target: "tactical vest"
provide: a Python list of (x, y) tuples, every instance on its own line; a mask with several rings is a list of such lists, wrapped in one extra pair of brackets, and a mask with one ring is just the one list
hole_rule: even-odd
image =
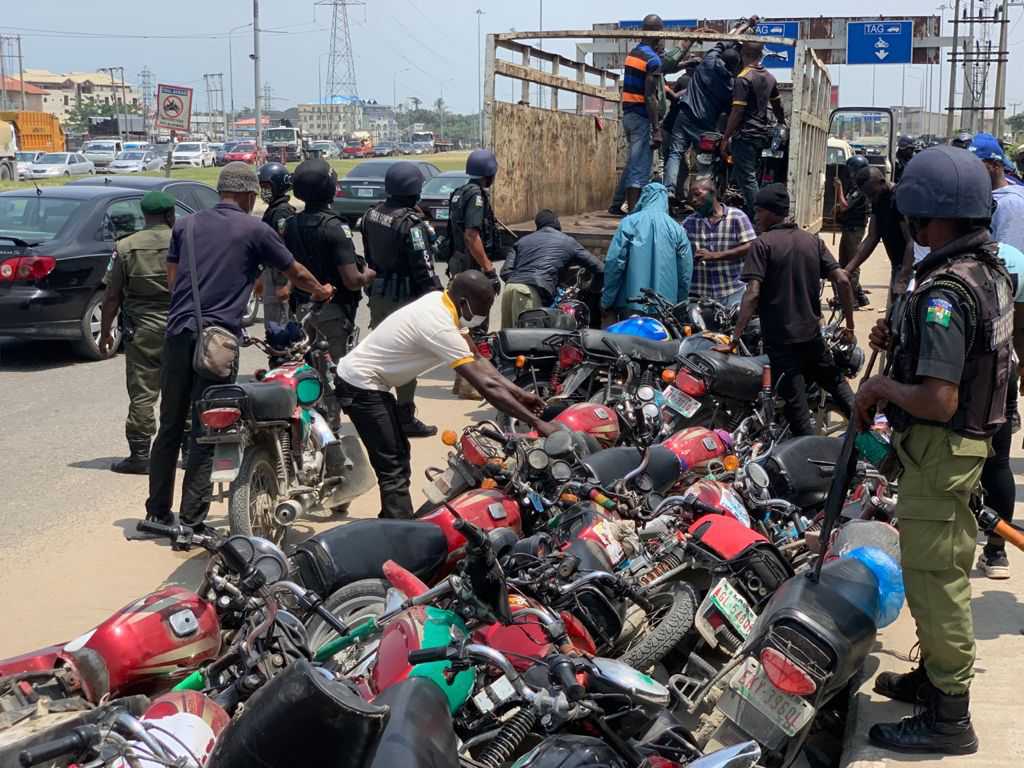
[(113, 267), (124, 270), (124, 296), (122, 308), (128, 318), (138, 324), (151, 320), (153, 324), (165, 324), (170, 302), (170, 294), (167, 281), (166, 262), (171, 236), (171, 228), (164, 226), (144, 229), (118, 241), (116, 247), (120, 264)]
[[(323, 283), (331, 283), (337, 288), (332, 301), (339, 304), (356, 306), (361, 298), (361, 291), (351, 291), (345, 288), (335, 269), (329, 276), (322, 255), (324, 250), (330, 246), (324, 235), (324, 229), (330, 221), (335, 220), (341, 225), (345, 224), (338, 215), (332, 211), (319, 210), (310, 212), (305, 211), (288, 218), (285, 223), (283, 237), (286, 245), (298, 262), (308, 269)], [(293, 294), (297, 303), (308, 300), (308, 295), (299, 291)]]
[[(958, 295), (968, 313), (965, 322), (966, 357), (959, 387), (957, 410), (948, 424), (942, 425), (961, 435), (982, 438), (992, 436), (1004, 422), (1011, 361), (1011, 344), (1013, 325), (1013, 292), (1011, 278), (996, 258), (997, 244), (989, 242), (978, 247), (946, 257), (939, 254), (933, 266), (929, 265), (932, 255), (918, 266), (916, 287), (905, 299), (896, 329), (897, 343), (893, 359), (892, 375), (895, 381), (915, 385), (922, 314), (921, 300), (931, 289), (940, 288)], [(904, 431), (914, 423), (927, 423), (890, 403), (885, 413), (896, 430)], [(991, 262), (982, 262), (973, 256), (977, 251), (984, 251), (993, 258)]]
[[(465, 253), (464, 241), (465, 229), (465, 211), (469, 202), (478, 191), (482, 196), (484, 210), (481, 237), (485, 252), (492, 259), (496, 258), (496, 245), (495, 241), (496, 223), (490, 199), (485, 190), (472, 180), (452, 192), (449, 201), (448, 258), (457, 253)], [(475, 262), (470, 258), (470, 266), (475, 268)]]
[(406, 240), (410, 228), (419, 222), (419, 217), (412, 208), (388, 208), (382, 203), (368, 211), (363, 220), (362, 233), (367, 245), (366, 249), (372, 260), (371, 266), (376, 270), (380, 278), (387, 278), (393, 274), (403, 278), (410, 274), (408, 247)]

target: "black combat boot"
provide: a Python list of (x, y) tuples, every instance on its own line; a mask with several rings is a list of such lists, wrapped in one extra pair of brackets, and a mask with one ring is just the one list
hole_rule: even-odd
[(399, 418), (403, 433), (409, 438), (431, 437), (437, 434), (438, 430), (436, 426), (426, 425), (415, 416), (415, 405), (412, 403), (400, 403), (398, 406)]
[(914, 704), (924, 702), (928, 693), (933, 687), (928, 679), (923, 666), (919, 665), (909, 673), (900, 674), (891, 672), (880, 673), (875, 680), (874, 691), (889, 699)]
[(128, 440), (130, 453), (128, 457), (112, 464), (110, 468), (113, 472), (124, 474), (146, 475), (149, 471), (150, 451), (150, 440), (146, 438)]
[(869, 732), (869, 739), (873, 745), (897, 751), (908, 752), (959, 755), (972, 754), (978, 751), (978, 740), (971, 723), (969, 711), (969, 694), (948, 695), (932, 687), (919, 712), (896, 723), (882, 723), (872, 726)]

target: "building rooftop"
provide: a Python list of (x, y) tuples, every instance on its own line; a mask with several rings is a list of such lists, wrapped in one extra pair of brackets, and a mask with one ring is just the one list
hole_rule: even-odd
[[(9, 77), (0, 80), (0, 90), (11, 92), (20, 93), (21, 89), (21, 83), (20, 79)], [(29, 95), (45, 95), (47, 91), (31, 84), (26, 77), (24, 88), (25, 93)]]

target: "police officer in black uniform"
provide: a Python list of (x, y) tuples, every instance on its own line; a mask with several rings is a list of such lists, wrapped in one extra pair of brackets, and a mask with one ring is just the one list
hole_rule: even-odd
[[(390, 166), (385, 177), (387, 199), (367, 212), (362, 221), (362, 230), (365, 256), (368, 263), (378, 274), (369, 290), (370, 328), (375, 328), (393, 312), (429, 292), (443, 289), (434, 269), (434, 232), (417, 207), (424, 177), (414, 163), (403, 161)], [(437, 427), (424, 424), (415, 415), (416, 378), (396, 389), (399, 418), (405, 437), (428, 437), (437, 434)]]
[(496, 221), (488, 190), (493, 184), (498, 168), (496, 156), (490, 149), (477, 149), (470, 153), (466, 166), (466, 173), (471, 177), (467, 183), (453, 192), (450, 199), (449, 237), (450, 249), (449, 274), (453, 276), (468, 269), (477, 269), (491, 280), (496, 296), (500, 291), (500, 282), (492, 261), (497, 258), (499, 244)]
[[(283, 234), (286, 245), (297, 261), (320, 279), (322, 283), (341, 284), (330, 303), (321, 309), (314, 321), (319, 333), (327, 340), (332, 358), (336, 361), (346, 354), (349, 337), (355, 326), (356, 311), (364, 288), (372, 284), (376, 274), (356, 252), (349, 227), (331, 208), (336, 186), (336, 175), (325, 159), (315, 158), (300, 163), (293, 176), (295, 195), (306, 203), (303, 211), (285, 220)], [(292, 292), (292, 306), (308, 302), (310, 297), (300, 292)]]
[[(276, 162), (263, 164), (258, 171), (261, 199), (268, 205), (261, 220), (283, 236), (284, 221), (296, 213), (295, 208), (291, 205), (288, 193), (292, 186), (291, 175), (283, 164)], [(285, 320), (288, 297), (288, 280), (283, 274), (271, 268), (264, 269), (261, 283), (265, 329), (270, 322), (281, 323)]]
[(874, 408), (882, 402), (893, 431), (893, 445), (902, 466), (899, 501), (901, 563), (907, 603), (917, 626), (921, 664), (906, 674), (883, 673), (876, 679), (875, 690), (888, 698), (919, 705), (919, 712), (898, 723), (878, 723), (869, 730), (869, 739), (877, 745), (901, 751), (970, 754), (979, 747), (969, 715), (969, 692), (975, 658), (970, 579), (978, 531), (971, 505), (994, 434), (1004, 422), (1012, 359), (1013, 286), (988, 229), (991, 212), (991, 182), (981, 162), (972, 154), (948, 145), (925, 149), (910, 160), (895, 193), (898, 208), (907, 218), (913, 239), (931, 252), (915, 265), (911, 287), (893, 309), (893, 324), (880, 320), (870, 335), (874, 349), (893, 349), (890, 375), (876, 375), (861, 384), (855, 400), (859, 423), (870, 425)]

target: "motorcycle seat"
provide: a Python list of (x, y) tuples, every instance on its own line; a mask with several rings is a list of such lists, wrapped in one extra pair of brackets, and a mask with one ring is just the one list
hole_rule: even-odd
[(584, 346), (587, 351), (606, 357), (619, 352), (639, 361), (660, 364), (670, 364), (676, 361), (680, 341), (671, 339), (662, 341), (657, 341), (624, 334), (610, 333), (604, 331), (588, 330), (583, 333)]
[[(602, 487), (609, 487), (642, 464), (643, 455), (639, 449), (629, 446), (621, 446), (602, 450), (592, 454), (584, 459), (583, 463), (589, 467)], [(651, 457), (646, 472), (652, 483), (654, 490), (659, 493), (665, 493), (673, 487), (679, 478), (680, 470), (679, 460), (671, 450), (659, 445), (650, 447)]]
[(459, 767), (458, 747), (447, 700), (438, 684), (425, 677), (411, 677), (395, 685), (388, 687), (373, 700), (374, 705), (390, 707), (390, 718), (378, 742), (375, 756), (369, 764), (370, 768), (439, 768)]
[(715, 394), (743, 402), (750, 402), (756, 399), (760, 390), (763, 367), (769, 364), (768, 357), (764, 355), (747, 357), (707, 350), (700, 350), (687, 357), (690, 363), (708, 379), (710, 391)]
[[(290, 420), (297, 404), (295, 392), (292, 388), (277, 382), (245, 382), (232, 385), (223, 385), (224, 388), (233, 387), (240, 391), (247, 399), (252, 417), (256, 421), (273, 421)], [(209, 387), (203, 397), (208, 400), (212, 400), (216, 398), (221, 387)]]
[(398, 520), (357, 520), (320, 533), (302, 542), (291, 555), (292, 564), (298, 569), (302, 583), (324, 597), (347, 585), (363, 579), (383, 579), (382, 565), (386, 560), (392, 560), (428, 582), (448, 558), (447, 540), (441, 528), (427, 522)]
[(837, 460), (842, 447), (842, 439), (820, 436), (800, 436), (787, 440), (775, 447), (765, 462), (765, 468), (769, 476), (772, 496), (784, 499), (805, 509), (819, 507), (824, 503), (832, 482), (833, 465)]
[(520, 355), (556, 355), (558, 346), (545, 346), (546, 341), (553, 338), (574, 336), (574, 332), (569, 330), (546, 328), (513, 328), (500, 330), (496, 335), (498, 350), (506, 357), (514, 357)]

